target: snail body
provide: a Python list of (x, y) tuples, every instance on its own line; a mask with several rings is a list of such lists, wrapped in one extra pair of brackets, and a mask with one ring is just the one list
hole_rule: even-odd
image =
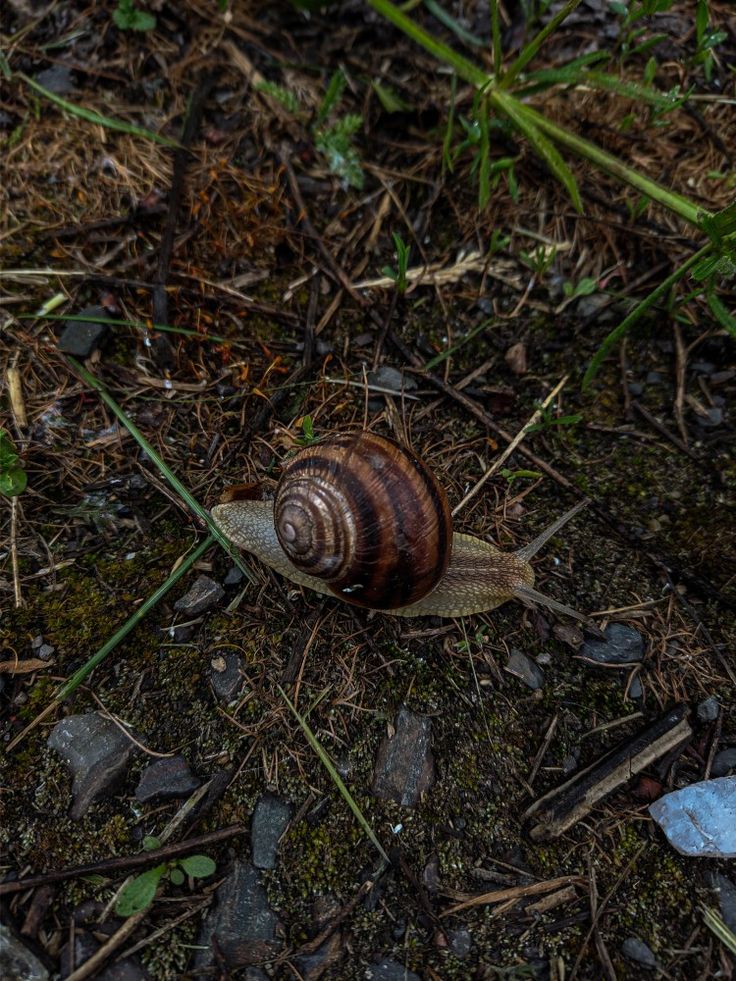
[(291, 581), (325, 594), (337, 596), (349, 603), (402, 616), (432, 615), (454, 617), (489, 611), (512, 598), (534, 600), (579, 618), (576, 612), (533, 590), (534, 572), (528, 560), (582, 505), (565, 514), (531, 544), (514, 553), (504, 553), (480, 538), (452, 531), (451, 515), (445, 492), (427, 465), (416, 454), (392, 441), (368, 432), (338, 436), (302, 449), (285, 466), (273, 501), (233, 500), (213, 507), (212, 517), (224, 536)]

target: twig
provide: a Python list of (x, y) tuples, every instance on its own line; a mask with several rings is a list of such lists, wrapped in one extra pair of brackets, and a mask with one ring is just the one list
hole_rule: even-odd
[(677, 436), (668, 430), (666, 426), (662, 423), (637, 400), (632, 400), (631, 405), (647, 422), (676, 447), (692, 459), (697, 461), (697, 455)]
[(527, 784), (531, 788), (536, 777), (540, 765), (546, 754), (555, 732), (557, 726), (559, 715), (555, 714), (551, 721), (539, 750), (533, 764), (532, 770), (527, 780)]
[(599, 958), (609, 981), (617, 981), (617, 977), (598, 926), (598, 897), (596, 876), (590, 853), (588, 863), (590, 890), (590, 905), (593, 934)]
[(518, 886), (486, 893), (475, 896), (446, 909), (440, 914), (440, 918), (477, 906), (503, 902), (509, 900), (517, 900), (529, 896), (541, 894), (553, 891), (570, 884), (580, 884), (585, 881), (581, 876), (571, 875), (557, 878), (524, 886)]
[(17, 550), (17, 518), (18, 496), (11, 497), (11, 511), (10, 544), (12, 573), (13, 577), (15, 607), (18, 608), (22, 606), (22, 598), (19, 574)]
[(454, 518), (480, 490), (489, 479), (495, 474), (508, 458), (521, 443), (533, 426), (537, 424), (546, 409), (552, 402), (567, 382), (569, 376), (565, 375), (549, 394), (496, 460), (492, 464), (461, 501), (451, 512)]
[(683, 341), (680, 325), (675, 322), (674, 327), (676, 358), (676, 395), (674, 403), (674, 411), (677, 424), (683, 443), (688, 444), (687, 432), (684, 421), (685, 376), (687, 361), (687, 349)]
[(157, 865), (190, 853), (196, 850), (214, 845), (246, 832), (246, 828), (241, 825), (234, 825), (229, 827), (157, 849), (128, 856), (123, 856), (41, 874), (14, 881), (0, 883), (0, 896), (13, 894), (52, 883), (64, 881), (88, 875), (109, 875), (133, 869)]

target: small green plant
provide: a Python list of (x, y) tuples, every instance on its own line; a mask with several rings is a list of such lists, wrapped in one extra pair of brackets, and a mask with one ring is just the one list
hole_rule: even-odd
[(156, 26), (156, 18), (151, 14), (136, 7), (133, 0), (118, 0), (118, 4), (113, 13), (113, 20), (117, 27), (123, 30), (132, 30), (141, 32), (152, 31)]
[(14, 497), (22, 494), (27, 485), (27, 475), (25, 471), (19, 464), (19, 456), (16, 452), (9, 435), (6, 430), (0, 428), (0, 494), (7, 497)]
[(532, 251), (520, 250), (519, 258), (527, 267), (531, 269), (536, 278), (541, 278), (550, 268), (556, 257), (556, 247), (546, 247), (540, 244)]
[[(133, 878), (120, 893), (115, 908), (117, 915), (128, 917), (140, 912), (150, 906), (155, 896), (161, 880), (166, 876), (175, 887), (182, 885), (188, 875), (193, 879), (209, 877), (216, 869), (216, 863), (206, 855), (192, 855), (157, 865)], [(143, 845), (145, 850), (151, 851), (160, 847), (159, 839), (149, 836), (144, 839)]]
[(598, 290), (598, 283), (594, 278), (588, 277), (584, 277), (576, 283), (567, 280), (563, 285), (563, 293), (566, 299), (572, 300), (579, 297), (591, 295)]
[(399, 233), (393, 231), (392, 235), (396, 249), (397, 265), (395, 270), (393, 266), (386, 266), (381, 269), (383, 275), (394, 281), (398, 293), (403, 296), (406, 291), (408, 283), (407, 278), (409, 247), (403, 240)]
[(729, 37), (725, 30), (714, 30), (710, 24), (709, 8), (707, 0), (698, 0), (695, 24), (696, 32), (696, 53), (694, 59), (694, 64), (702, 65), (706, 81), (711, 82), (713, 67), (715, 60), (713, 49)]
[(561, 416), (554, 416), (554, 406), (550, 405), (543, 408), (540, 421), (532, 426), (528, 427), (527, 432), (532, 433), (546, 430), (555, 427), (573, 426), (578, 424), (583, 418), (581, 414), (572, 414)]
[(301, 423), (302, 435), (297, 438), (296, 442), (301, 446), (308, 446), (318, 441), (319, 437), (316, 436), (314, 430), (312, 415), (306, 415), (302, 418)]
[[(362, 115), (350, 113), (335, 117), (335, 111), (346, 86), (346, 80), (342, 71), (338, 70), (331, 77), (321, 103), (309, 128), (315, 149), (324, 156), (331, 172), (342, 178), (348, 186), (361, 190), (364, 183), (364, 177), (358, 152), (353, 143), (353, 138), (363, 125)], [(278, 101), (288, 112), (305, 123), (309, 120), (297, 95), (289, 89), (270, 81), (261, 81), (256, 88)]]
[(523, 469), (515, 470), (511, 470), (507, 468), (502, 468), (500, 472), (503, 477), (508, 481), (509, 487), (515, 480), (527, 478), (528, 479), (538, 479), (542, 477), (541, 473), (536, 471)]

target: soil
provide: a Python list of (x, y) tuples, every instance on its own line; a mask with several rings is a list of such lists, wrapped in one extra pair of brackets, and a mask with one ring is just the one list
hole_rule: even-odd
[[(491, 198), (479, 208), (480, 145), (471, 89), (367, 6), (350, 2), (323, 10), (288, 5), (153, 4), (154, 30), (121, 31), (110, 3), (13, 3), (0, 16), (7, 65), (0, 98), (0, 341), (3, 423), (28, 475), (28, 488), (15, 499), (0, 498), (0, 661), (29, 661), (42, 642), (54, 649), (43, 666), (0, 674), (5, 747), (50, 704), (59, 686), (107, 642), (206, 534), (206, 528), (78, 368), (83, 362), (199, 504), (209, 509), (232, 484), (275, 481), (288, 455), (307, 437), (366, 427), (411, 445), (437, 474), (455, 507), (563, 377), (568, 379), (535, 428), (456, 518), (455, 526), (514, 551), (584, 496), (591, 502), (534, 560), (538, 588), (604, 626), (617, 620), (635, 627), (646, 640), (642, 665), (623, 670), (586, 663), (570, 618), (514, 602), (464, 620), (404, 619), (367, 611), (297, 588), (244, 555), (247, 578), (227, 586), (224, 600), (183, 627), (174, 605), (201, 572), (223, 584), (235, 561), (215, 543), (75, 691), (4, 753), (0, 825), (6, 880), (140, 852), (144, 835), (159, 835), (183, 802), (138, 804), (133, 793), (151, 754), (182, 754), (198, 778), (227, 777), (181, 838), (249, 824), (257, 800), (270, 791), (292, 808), (275, 867), (260, 876), (280, 923), (279, 954), (251, 958), (270, 978), (298, 977), (294, 960), (323, 927), (326, 903), (340, 941), (314, 977), (359, 978), (385, 958), (425, 978), (650, 976), (621, 949), (632, 935), (646, 942), (666, 978), (731, 977), (734, 957), (703, 923), (702, 905), (718, 908), (711, 877), (728, 863), (679, 856), (647, 814), (652, 798), (708, 776), (714, 753), (735, 743), (736, 556), (734, 418), (736, 347), (692, 282), (638, 323), (584, 391), (581, 376), (603, 340), (634, 305), (705, 241), (700, 231), (584, 162), (567, 158), (582, 195), (582, 215), (525, 140), (496, 119), (490, 129)], [(695, 100), (663, 117), (622, 94), (563, 85), (531, 95), (535, 108), (713, 212), (733, 200), (735, 18), (729, 3), (709, 3), (711, 25), (724, 32), (708, 72), (698, 55), (690, 3), (676, 3), (643, 25), (660, 42), (626, 58), (617, 13), (588, 1), (552, 35), (533, 65), (548, 68), (600, 47), (613, 58), (605, 70), (637, 82), (653, 57), (659, 90), (694, 87)], [(690, 744), (601, 800), (584, 819), (553, 841), (533, 842), (521, 816), (533, 801), (678, 704), (694, 707), (714, 694), (722, 707), (717, 721), (693, 720)], [(137, 956), (151, 978), (189, 977), (206, 898), (251, 849), (247, 832), (210, 848), (216, 875), (165, 886), (115, 956), (141, 941)], [(46, 740), (60, 717), (99, 710), (132, 727), (143, 748), (114, 789), (72, 821), (70, 774)], [(3, 898), (2, 916), (54, 971), (82, 903), (111, 900), (125, 875), (58, 882), (42, 901), (32, 890)], [(411, 809), (371, 794), (376, 756), (401, 707), (430, 719), (436, 784)], [(186, 144), (183, 150), (64, 111), (27, 81), (62, 66), (60, 99)], [(61, 318), (92, 309), (113, 320), (89, 357), (63, 354)], [(531, 910), (537, 895), (446, 912), (471, 895), (566, 878), (558, 904)], [(287, 698), (305, 717), (392, 862), (387, 868), (289, 709)], [(394, 232), (410, 246), (408, 266), (441, 270), (400, 292), (382, 270), (397, 266)], [(232, 701), (214, 694), (212, 662), (236, 652), (242, 680)], [(543, 666), (544, 686), (534, 691), (503, 668), (516, 650)], [(509, 61), (527, 35), (522, 7), (508, 2), (502, 27)], [(487, 4), (448, 6), (474, 36), (489, 37)], [(471, 59), (482, 57), (423, 8), (411, 15)], [(346, 84), (322, 120), (319, 110), (337, 70)], [(209, 974), (249, 978), (249, 967), (218, 962)], [(386, 366), (399, 371), (405, 388), (392, 392)]]

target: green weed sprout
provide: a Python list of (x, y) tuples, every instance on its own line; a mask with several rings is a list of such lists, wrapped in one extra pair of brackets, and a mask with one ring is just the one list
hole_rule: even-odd
[(25, 489), (27, 485), (27, 475), (24, 469), (18, 463), (19, 457), (15, 450), (9, 435), (5, 429), (0, 428), (0, 495), (10, 498), (20, 495)]
[[(162, 863), (132, 878), (121, 891), (116, 903), (115, 911), (118, 915), (126, 918), (141, 912), (149, 907), (153, 901), (161, 881), (165, 876), (175, 886), (183, 885), (187, 875), (194, 879), (208, 877), (216, 871), (216, 863), (206, 855), (192, 855), (168, 862)], [(151, 851), (161, 847), (160, 839), (150, 836), (143, 840), (144, 850)]]
[(394, 281), (398, 294), (404, 296), (408, 285), (407, 273), (408, 267), (409, 245), (405, 243), (399, 233), (393, 231), (392, 235), (396, 250), (396, 254), (397, 264), (395, 269), (391, 266), (386, 266), (381, 269), (383, 275)]
[(151, 14), (136, 7), (133, 0), (118, 0), (118, 4), (113, 13), (113, 20), (117, 27), (123, 30), (130, 30), (142, 32), (152, 31), (156, 26), (156, 18)]

